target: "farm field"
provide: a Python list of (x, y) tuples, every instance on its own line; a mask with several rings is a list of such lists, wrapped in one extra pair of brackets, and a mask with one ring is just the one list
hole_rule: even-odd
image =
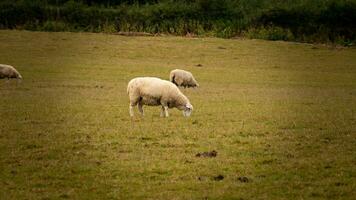
[[(242, 199), (353, 199), (356, 195), (356, 49), (296, 43), (238, 39), (230, 40), (213, 38), (155, 37), (129, 37), (105, 34), (81, 33), (54, 33), (0, 30), (0, 63), (14, 65), (24, 78), (21, 82), (0, 80), (0, 199)], [(185, 118), (179, 110), (170, 110), (170, 118), (160, 118), (160, 107), (144, 107), (145, 117), (138, 116), (137, 108), (134, 119), (129, 118), (129, 102), (126, 90), (127, 83), (131, 78), (139, 76), (156, 76), (168, 80), (170, 69), (181, 68), (192, 72), (201, 86), (196, 89), (181, 89), (195, 107), (191, 117)], [(214, 151), (218, 152), (216, 157), (195, 156), (199, 153)]]

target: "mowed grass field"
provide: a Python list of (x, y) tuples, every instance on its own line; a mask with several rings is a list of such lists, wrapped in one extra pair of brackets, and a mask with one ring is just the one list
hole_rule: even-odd
[[(356, 192), (356, 49), (333, 48), (329, 46), (255, 40), (228, 40), (212, 38), (152, 37), (129, 37), (114, 35), (83, 33), (51, 33), (16, 31), (0, 31), (0, 63), (10, 64), (16, 67), (24, 77), (23, 82), (0, 80), (0, 199), (355, 199)], [(180, 68), (192, 71), (201, 86), (197, 89), (181, 89), (195, 107), (191, 118), (184, 118), (179, 110), (170, 110), (170, 118), (160, 118), (160, 107), (144, 107), (146, 114), (142, 119), (138, 114), (131, 120), (128, 111), (129, 102), (125, 87), (131, 78), (139, 76), (155, 76), (168, 79), (170, 69)], [(196, 157), (197, 153), (217, 151), (217, 157)]]

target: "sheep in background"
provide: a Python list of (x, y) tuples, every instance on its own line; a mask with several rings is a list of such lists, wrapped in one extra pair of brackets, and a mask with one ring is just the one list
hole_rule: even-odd
[(189, 87), (199, 87), (199, 85), (193, 76), (192, 73), (184, 70), (179, 69), (175, 69), (170, 72), (170, 81), (176, 85), (178, 86)]
[(18, 71), (12, 66), (3, 64), (0, 64), (0, 79), (6, 78), (9, 79), (11, 78), (22, 79), (22, 77)]
[(183, 116), (190, 116), (193, 109), (193, 107), (187, 97), (179, 90), (177, 86), (172, 83), (168, 81), (153, 77), (138, 77), (133, 79), (128, 83), (127, 90), (129, 96), (130, 102), (129, 110), (130, 108), (130, 116), (133, 117), (134, 116), (133, 107), (137, 105), (140, 113), (144, 116), (142, 105), (157, 106), (161, 105), (161, 116), (169, 117), (168, 108), (176, 108), (183, 111)]

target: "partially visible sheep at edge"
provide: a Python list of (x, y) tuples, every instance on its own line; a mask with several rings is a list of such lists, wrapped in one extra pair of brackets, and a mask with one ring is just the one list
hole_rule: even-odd
[(18, 71), (12, 66), (3, 64), (0, 64), (0, 79), (4, 79), (5, 78), (9, 79), (11, 78), (22, 79), (22, 77)]
[(168, 81), (153, 77), (138, 77), (132, 79), (128, 84), (127, 88), (127, 92), (129, 96), (130, 103), (129, 108), (130, 112), (130, 116), (133, 117), (134, 115), (133, 107), (137, 105), (139, 112), (144, 116), (143, 105), (154, 106), (161, 106), (161, 112), (160, 116), (169, 117), (168, 108), (176, 108), (183, 111), (183, 116), (187, 117), (191, 115), (193, 108), (188, 98), (179, 90), (177, 86), (172, 83)]
[(175, 69), (170, 72), (170, 81), (176, 85), (178, 86), (189, 87), (199, 87), (199, 85), (192, 74), (193, 73), (183, 70), (179, 69)]

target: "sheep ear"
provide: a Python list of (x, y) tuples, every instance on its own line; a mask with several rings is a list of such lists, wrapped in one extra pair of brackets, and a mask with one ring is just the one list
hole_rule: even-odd
[(192, 106), (189, 104), (188, 104), (184, 106), (186, 107), (186, 108), (190, 110), (192, 110)]

